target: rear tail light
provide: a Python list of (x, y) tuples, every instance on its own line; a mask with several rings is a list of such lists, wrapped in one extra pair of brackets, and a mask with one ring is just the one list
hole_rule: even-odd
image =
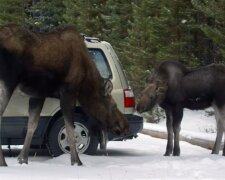
[(135, 106), (135, 100), (133, 91), (130, 89), (124, 89), (124, 107), (127, 108), (134, 108)]

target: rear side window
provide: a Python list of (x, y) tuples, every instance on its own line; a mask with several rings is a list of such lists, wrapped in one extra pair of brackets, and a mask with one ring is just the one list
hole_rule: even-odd
[(89, 53), (91, 57), (95, 63), (99, 72), (100, 72), (100, 75), (105, 79), (107, 79), (112, 78), (112, 74), (110, 69), (109, 66), (109, 65), (105, 56), (103, 52), (101, 51), (103, 50), (97, 49), (88, 49)]

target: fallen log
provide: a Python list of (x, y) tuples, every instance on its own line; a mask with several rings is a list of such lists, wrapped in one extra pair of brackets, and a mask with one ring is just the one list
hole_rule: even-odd
[[(187, 133), (180, 133), (180, 140), (183, 141), (187, 142), (191, 144), (195, 145), (208, 149), (212, 149), (214, 144), (214, 140), (210, 140), (199, 137), (193, 137), (195, 136), (188, 134), (187, 136)], [(151, 129), (143, 129), (142, 132), (144, 134), (149, 135), (153, 137), (163, 139), (167, 139), (167, 133), (168, 132), (159, 130)], [(222, 143), (220, 148), (223, 149), (223, 143)]]

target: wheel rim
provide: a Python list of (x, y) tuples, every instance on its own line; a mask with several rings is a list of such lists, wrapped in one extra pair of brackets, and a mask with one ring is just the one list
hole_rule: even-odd
[[(90, 142), (90, 138), (88, 130), (84, 125), (78, 122), (76, 122), (74, 123), (75, 127), (75, 132), (76, 144), (76, 148), (79, 154), (80, 153), (84, 153), (87, 149), (89, 146)], [(68, 139), (68, 135), (67, 135), (65, 126), (63, 126), (60, 131), (58, 135), (58, 143), (60, 147), (61, 150), (65, 153), (70, 153), (70, 149)]]

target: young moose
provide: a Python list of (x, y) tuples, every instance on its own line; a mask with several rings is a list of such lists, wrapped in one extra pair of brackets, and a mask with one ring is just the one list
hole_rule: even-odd
[[(161, 63), (157, 69), (155, 74), (147, 79), (147, 85), (143, 91), (139, 102), (137, 106), (137, 110), (142, 113), (152, 109), (155, 104), (159, 104), (166, 112), (168, 137), (167, 145), (165, 155), (168, 156), (172, 154), (179, 157), (180, 153), (179, 140), (180, 126), (183, 115), (183, 109), (188, 108), (194, 110), (198, 110), (207, 108), (211, 106), (215, 109), (215, 116), (217, 123), (217, 137), (212, 152), (214, 154), (218, 154), (223, 134), (223, 131), (225, 134), (225, 66), (221, 64), (214, 64), (199, 68), (195, 68), (191, 69), (187, 68), (180, 63), (173, 61), (166, 61)], [(222, 153), (225, 155), (225, 145)], [(174, 148), (173, 145), (173, 135), (174, 137)]]
[[(70, 146), (71, 156), (71, 164), (82, 164), (78, 156), (75, 144), (76, 140), (74, 134), (73, 112), (77, 99), (88, 114), (95, 118), (103, 128), (106, 128), (118, 134), (126, 134), (128, 130), (128, 124), (127, 120), (124, 116), (118, 109), (110, 94), (112, 89), (112, 85), (110, 81), (104, 82), (89, 55), (85, 45), (79, 34), (74, 27), (67, 27), (56, 30), (58, 31), (47, 33), (33, 33), (17, 25), (10, 24), (0, 27), (0, 119), (15, 88), (30, 96), (29, 105), (29, 115), (28, 128), (25, 140), (24, 146), (18, 158), (19, 163), (28, 163), (28, 153), (33, 134), (37, 126), (41, 110), (46, 97), (54, 97), (60, 99), (60, 106), (63, 113), (66, 129)], [(0, 166), (6, 166), (1, 146), (0, 147)]]

